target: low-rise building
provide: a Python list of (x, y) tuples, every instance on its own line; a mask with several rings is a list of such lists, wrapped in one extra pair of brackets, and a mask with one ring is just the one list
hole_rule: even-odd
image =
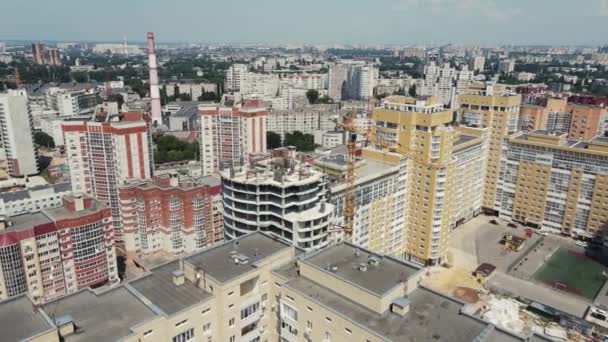
[(68, 182), (61, 183), (35, 186), (18, 191), (0, 193), (0, 215), (6, 217), (36, 212), (46, 209), (58, 207), (62, 205), (64, 196), (72, 194), (71, 184)]
[(217, 177), (210, 176), (199, 178), (180, 178), (176, 172), (155, 176), (153, 180), (132, 180), (120, 189), (120, 209), (124, 230), (124, 246), (127, 256), (146, 255), (157, 252), (169, 255), (189, 254), (224, 240), (223, 221), (221, 213), (220, 181)]
[(48, 301), (90, 287), (119, 282), (114, 245), (111, 211), (107, 206), (91, 198), (79, 196), (65, 196), (63, 200), (63, 206), (34, 213), (15, 216), (9, 218), (0, 224), (0, 300), (26, 293), (30, 294), (34, 302), (39, 303)]
[(539, 336), (518, 336), (502, 329), (481, 318), (466, 313), (462, 302), (418, 285), (423, 272), (417, 266), (369, 251), (355, 245), (343, 243), (325, 249), (304, 254), (293, 246), (261, 233), (253, 233), (182, 259), (159, 266), (141, 277), (106, 291), (83, 290), (41, 306), (33, 306), (29, 297), (20, 296), (0, 303), (0, 327), (6, 340), (25, 340), (39, 342), (115, 340), (128, 341), (150, 340), (159, 341), (226, 341), (230, 342), (285, 341), (356, 341), (379, 342), (436, 341), (499, 341), (504, 342), (549, 341)]

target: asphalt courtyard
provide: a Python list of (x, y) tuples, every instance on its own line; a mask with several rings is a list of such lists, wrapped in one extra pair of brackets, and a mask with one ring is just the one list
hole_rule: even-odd
[(508, 227), (502, 221), (498, 226), (490, 223), (493, 217), (479, 216), (453, 231), (450, 240), (451, 249), (454, 253), (467, 256), (474, 264), (489, 263), (497, 267), (494, 275), (484, 286), (492, 291), (526, 300), (534, 300), (581, 317), (589, 305), (589, 301), (582, 297), (558, 291), (544, 284), (531, 281), (532, 277), (557, 250), (563, 246), (583, 252), (581, 248), (575, 245), (573, 240), (557, 236), (542, 236), (536, 233), (526, 240), (523, 248), (519, 251), (507, 251), (500, 242), (504, 234), (510, 234), (526, 238), (526, 231), (523, 227), (513, 228)]

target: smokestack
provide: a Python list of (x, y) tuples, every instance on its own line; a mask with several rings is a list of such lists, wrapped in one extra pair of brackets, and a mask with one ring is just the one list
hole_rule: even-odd
[(154, 34), (153, 32), (148, 32), (147, 36), (148, 44), (147, 46), (148, 50), (149, 78), (150, 88), (151, 108), (152, 124), (156, 123), (160, 126), (162, 123), (161, 104), (160, 100), (159, 83), (157, 69), (157, 62), (155, 53)]

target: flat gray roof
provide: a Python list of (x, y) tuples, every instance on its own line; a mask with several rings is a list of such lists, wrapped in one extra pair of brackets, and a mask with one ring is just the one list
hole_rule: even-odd
[(25, 295), (21, 295), (1, 302), (2, 308), (0, 311), (0, 327), (1, 335), (0, 339), (4, 341), (20, 341), (48, 331), (54, 328), (38, 309), (37, 310), (29, 298)]
[[(420, 271), (420, 267), (389, 257), (376, 254), (357, 246), (346, 243), (341, 243), (308, 255), (302, 258), (302, 262), (311, 264), (324, 271), (375, 294), (381, 296), (414, 274)], [(380, 261), (377, 266), (370, 265), (368, 262), (371, 256)], [(365, 272), (359, 271), (356, 266), (362, 263), (367, 264), (367, 269)], [(328, 266), (332, 267), (337, 267), (337, 270), (326, 270)]]
[(36, 212), (34, 213), (28, 213), (20, 215), (12, 216), (9, 219), (12, 225), (6, 228), (5, 232), (26, 230), (36, 226), (54, 222), (41, 212)]
[(173, 272), (179, 269), (179, 259), (163, 265), (162, 265), (151, 270), (151, 273), (128, 283), (167, 315), (172, 315), (191, 306), (204, 301), (213, 296), (186, 279), (183, 285), (178, 286), (173, 283)]
[(196, 103), (189, 103), (184, 105), (171, 117), (185, 117), (190, 118), (194, 116), (198, 115), (198, 104)]
[(52, 188), (55, 194), (63, 192), (71, 191), (71, 186), (70, 182), (63, 182), (61, 183), (40, 185), (18, 191), (0, 193), (0, 199), (2, 199), (6, 202), (10, 202), (14, 201), (23, 200), (31, 197), (31, 192), (33, 192), (50, 189)]
[(94, 199), (91, 207), (84, 209), (80, 211), (71, 211), (64, 207), (59, 207), (55, 208), (45, 209), (43, 211), (44, 214), (55, 221), (65, 219), (76, 218), (85, 215), (97, 212), (108, 207), (104, 204)]
[[(410, 300), (409, 311), (404, 317), (389, 311), (379, 314), (359, 304), (354, 301), (330, 290), (304, 277), (298, 277), (287, 282), (284, 286), (293, 290), (341, 315), (356, 324), (381, 336), (385, 339), (391, 341), (425, 342), (450, 341), (473, 341), (489, 326), (481, 321), (459, 313), (463, 305), (458, 302), (442, 296), (423, 288), (418, 288), (406, 298)], [(516, 338), (511, 341), (521, 341)]]
[[(208, 275), (220, 282), (225, 283), (250, 271), (255, 268), (255, 263), (284, 250), (292, 247), (288, 244), (280, 240), (259, 232), (254, 232), (236, 239), (185, 258), (185, 261), (201, 269)], [(249, 257), (249, 262), (245, 264), (236, 264), (231, 256), (232, 250)]]
[(44, 307), (45, 312), (52, 314), (57, 318), (68, 315), (72, 317), (77, 328), (76, 332), (65, 337), (65, 342), (78, 341), (116, 341), (132, 334), (130, 328), (157, 316), (153, 311), (123, 286), (121, 286), (96, 295), (92, 290), (83, 290), (76, 293), (48, 303)]
[(478, 138), (478, 137), (470, 135), (460, 134), (457, 141), (455, 141), (453, 145), (456, 146), (457, 146), (475, 139)]

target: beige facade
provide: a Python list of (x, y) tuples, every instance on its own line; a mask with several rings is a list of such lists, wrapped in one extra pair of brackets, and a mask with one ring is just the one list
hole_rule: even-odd
[(521, 96), (512, 93), (505, 88), (499, 85), (490, 86), (476, 87), (472, 86), (467, 93), (459, 96), (460, 109), (459, 114), (460, 121), (466, 125), (477, 127), (486, 127), (489, 131), (489, 144), (487, 168), (484, 189), (484, 194), (483, 207), (487, 209), (493, 209), (495, 205), (497, 184), (499, 178), (500, 164), (502, 153), (502, 141), (509, 133), (517, 130), (521, 101)]
[[(292, 246), (261, 233), (252, 233), (236, 240), (154, 268), (144, 276), (102, 293), (84, 290), (40, 307), (33, 307), (29, 297), (21, 296), (0, 303), (0, 326), (5, 341), (23, 340), (41, 342), (107, 341), (238, 342), (273, 342), (412, 341), (527, 341), (530, 336), (522, 337), (511, 334), (478, 317), (471, 316), (463, 303), (418, 285), (425, 272), (416, 265), (376, 253), (349, 243), (340, 243), (325, 249), (304, 253)], [(21, 329), (9, 329), (18, 323)]]
[(589, 141), (568, 140), (567, 134), (555, 135), (542, 130), (527, 133), (517, 133), (509, 137), (505, 144), (506, 152), (502, 160), (501, 173), (504, 175), (499, 182), (496, 209), (503, 218), (542, 228), (557, 233), (588, 238), (605, 236), (608, 219), (608, 202), (607, 198), (608, 180), (608, 139), (599, 137)]
[[(401, 158), (407, 161), (407, 193), (403, 210), (405, 216), (403, 233), (405, 237), (404, 258), (420, 264), (436, 264), (445, 259), (449, 229), (453, 225), (452, 218), (455, 187), (458, 181), (455, 176), (457, 167), (455, 151), (464, 134), (453, 126), (453, 112), (446, 109), (432, 98), (418, 99), (395, 96), (384, 99), (383, 103), (371, 112), (376, 124), (372, 131), (375, 136), (375, 146), (363, 150), (363, 157), (397, 163)], [(465, 138), (463, 142), (471, 139)]]

